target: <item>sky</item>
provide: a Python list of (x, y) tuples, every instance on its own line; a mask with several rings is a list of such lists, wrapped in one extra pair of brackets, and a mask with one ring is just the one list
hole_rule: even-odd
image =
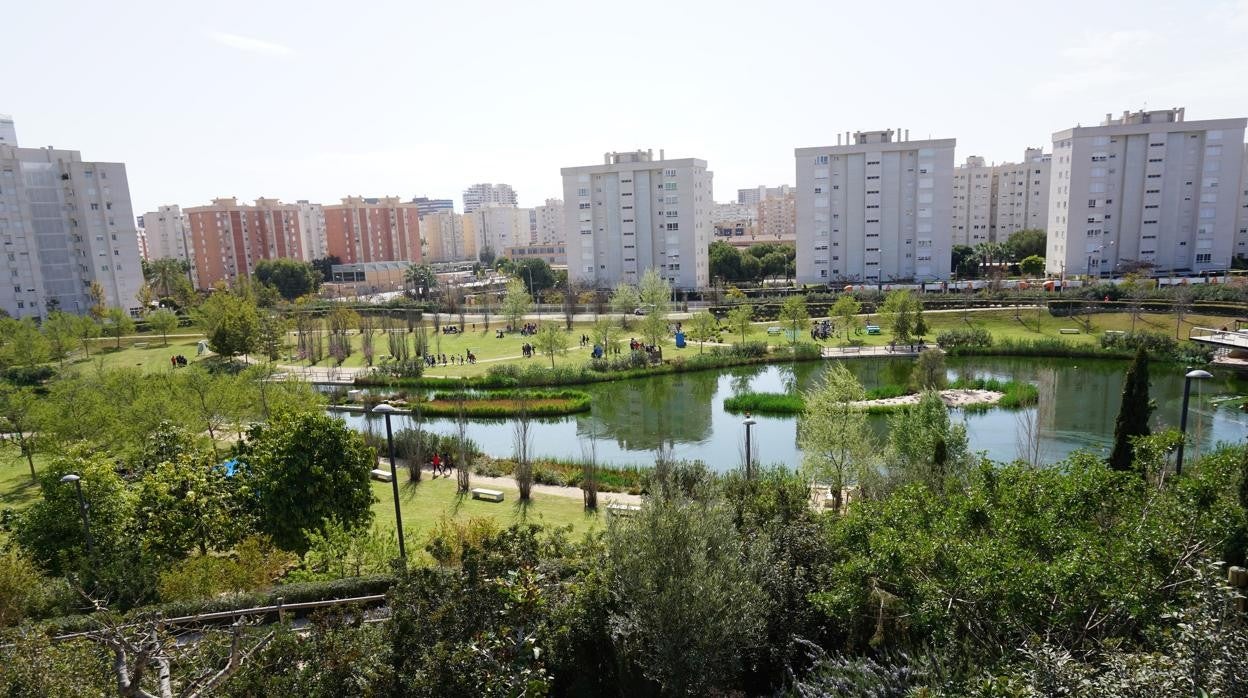
[(957, 138), (957, 162), (975, 154), (997, 162), (1018, 160), (1026, 146), (1050, 146), (1053, 131), (1100, 122), (1107, 112), (1186, 106), (1188, 120), (1248, 116), (1248, 0), (984, 2), (688, 1), (684, 0), (476, 2), (218, 2), (9, 0), (0, 10), (7, 63), (0, 77), (0, 112), (14, 116), (21, 146), (79, 149), (87, 160), (126, 162), (135, 213), (164, 204), (203, 205), (215, 197), (306, 199), (330, 204), (347, 195), (453, 198), (461, 210), (463, 188), (475, 182), (506, 182), (516, 187), (522, 207), (561, 195), (560, 167), (600, 163), (606, 151), (664, 148), (668, 157), (701, 157), (714, 173), (715, 200), (734, 201), (737, 188), (794, 182), (793, 148), (830, 144), (844, 131), (910, 128), (910, 138)]

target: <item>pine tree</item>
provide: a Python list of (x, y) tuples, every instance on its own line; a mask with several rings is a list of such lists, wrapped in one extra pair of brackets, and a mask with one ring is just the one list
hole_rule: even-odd
[(1120, 409), (1115, 426), (1113, 449), (1109, 459), (1109, 466), (1116, 470), (1128, 470), (1132, 468), (1133, 455), (1132, 438), (1150, 434), (1148, 423), (1153, 407), (1149, 399), (1149, 381), (1148, 360), (1147, 351), (1139, 349), (1126, 374)]

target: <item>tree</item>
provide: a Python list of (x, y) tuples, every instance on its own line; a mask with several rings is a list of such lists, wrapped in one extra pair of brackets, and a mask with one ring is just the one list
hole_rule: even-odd
[(438, 287), (437, 275), (430, 264), (411, 264), (404, 273), (404, 281), (420, 299), (424, 299)]
[(514, 277), (507, 282), (505, 295), (503, 299), (501, 309), (502, 313), (507, 319), (511, 331), (518, 331), (523, 317), (532, 309), (532, 298), (528, 292), (524, 282)]
[(179, 322), (177, 315), (169, 309), (161, 308), (148, 314), (147, 321), (149, 328), (154, 332), (161, 335), (164, 346), (168, 346), (168, 342), (167, 338), (169, 333), (177, 329)]
[(287, 334), (289, 327), (289, 322), (280, 314), (272, 312), (267, 312), (259, 317), (259, 328), (257, 340), (258, 350), (270, 361), (275, 361), (279, 359), (287, 344)]
[(135, 526), (145, 549), (169, 563), (183, 558), (194, 549), (204, 556), (213, 550), (227, 550), (249, 528), (235, 498), (224, 469), (188, 453), (174, 459), (158, 463), (138, 481), (136, 489), (135, 510)]
[(656, 347), (660, 347), (662, 340), (669, 335), (669, 324), (664, 314), (660, 312), (651, 310), (643, 316), (640, 327), (640, 331), (643, 337), (649, 345)]
[(727, 324), (733, 333), (740, 335), (742, 344), (746, 343), (746, 338), (751, 327), (754, 311), (752, 306), (744, 304), (740, 304), (729, 310), (727, 314)]
[(967, 245), (953, 245), (951, 253), (951, 272), (960, 277), (965, 278), (975, 278), (978, 274), (978, 270), (979, 260), (973, 248)]
[(613, 291), (610, 298), (610, 305), (611, 311), (621, 315), (621, 326), (627, 329), (630, 316), (641, 304), (641, 299), (636, 287), (626, 282), (620, 282)]
[(929, 390), (940, 390), (945, 388), (947, 380), (944, 352), (929, 349), (921, 352), (915, 364), (911, 378), (911, 384), (920, 391)]
[(273, 286), (286, 301), (292, 301), (303, 296), (316, 293), (321, 283), (322, 275), (318, 269), (308, 262), (288, 258), (262, 259), (256, 263), (253, 274), (257, 282), (263, 286)]
[(804, 407), (798, 430), (798, 442), (804, 454), (803, 473), (811, 479), (828, 484), (836, 512), (841, 510), (845, 490), (871, 473), (875, 466), (874, 455), (877, 451), (866, 411), (852, 403), (866, 399), (865, 391), (855, 376), (840, 362), (835, 362), (823, 374), (815, 385), (803, 395)]
[(638, 286), (639, 305), (648, 312), (655, 312), (665, 315), (670, 306), (672, 291), (670, 284), (660, 276), (656, 269), (651, 268), (644, 273)]
[(31, 367), (47, 360), (50, 354), (50, 343), (31, 317), (19, 320), (5, 317), (0, 319), (0, 363), (7, 365)]
[(531, 295), (536, 296), (542, 292), (555, 287), (556, 283), (556, 276), (549, 264), (542, 258), (528, 258), (515, 261), (510, 273), (525, 283)]
[(189, 262), (172, 258), (163, 258), (143, 262), (143, 269), (144, 277), (160, 298), (167, 298), (173, 295), (178, 286), (180, 281), (185, 281), (190, 268)]
[(90, 348), (92, 340), (100, 336), (101, 332), (101, 326), (95, 319), (93, 315), (75, 316), (74, 325), (77, 337), (86, 355), (90, 357)]
[(741, 255), (737, 248), (723, 241), (714, 241), (709, 245), (708, 259), (710, 276), (715, 279), (730, 282), (746, 280), (741, 276)]
[(98, 322), (102, 322), (105, 317), (107, 309), (106, 300), (106, 295), (103, 286), (97, 281), (92, 281), (88, 288), (88, 297), (90, 298), (91, 304), (88, 309), (90, 316)]
[[(889, 323), (891, 332), (896, 341), (903, 344), (908, 344), (917, 334), (917, 325), (921, 311), (921, 303), (912, 292), (905, 290), (896, 290), (889, 293), (879, 311), (882, 317)], [(926, 330), (925, 322), (922, 329)]]
[(1043, 275), (1045, 270), (1045, 258), (1038, 255), (1031, 255), (1022, 259), (1020, 263), (1020, 270), (1024, 276), (1037, 277)]
[(780, 309), (779, 314), (780, 319), (789, 326), (791, 344), (796, 343), (801, 331), (810, 322), (810, 317), (806, 308), (805, 297), (798, 295), (792, 295), (785, 299)]
[(612, 353), (619, 341), (615, 334), (613, 325), (609, 319), (603, 318), (594, 323), (593, 334), (594, 343), (603, 348), (604, 355)]
[(0, 550), (0, 628), (7, 628), (17, 624), (44, 593), (49, 581), (43, 578), (35, 564), (19, 549)]
[(259, 339), (259, 318), (256, 305), (230, 292), (216, 291), (197, 310), (198, 321), (207, 336), (209, 348), (217, 354), (227, 357), (249, 354), (255, 350)]
[(373, 498), (370, 486), (370, 472), (376, 465), (376, 454), (359, 433), (351, 429), (342, 421), (317, 412), (277, 415), (266, 424), (254, 426), (237, 451), (242, 478), (249, 495), (248, 503), (261, 531), (270, 536), (279, 547), (301, 553), (308, 548), (308, 535), (314, 531), (324, 532), (331, 519), (349, 528), (368, 524), (371, 519)]
[(194, 418), (197, 430), (208, 434), (215, 455), (216, 451), (216, 441), (222, 436), (220, 432), (229, 423), (231, 416), (237, 414), (244, 399), (240, 382), (234, 376), (214, 374), (198, 365), (179, 372), (173, 377), (175, 393)]
[(1126, 373), (1121, 398), (1120, 409), (1115, 422), (1114, 439), (1113, 447), (1108, 462), (1112, 469), (1122, 471), (1131, 470), (1133, 462), (1133, 439), (1150, 434), (1149, 419), (1154, 406), (1149, 399), (1149, 375), (1148, 356), (1146, 350), (1141, 347), (1137, 352)]
[(690, 337), (699, 342), (700, 348), (698, 353), (703, 353), (705, 342), (718, 338), (719, 326), (718, 321), (713, 314), (708, 311), (701, 311), (693, 315), (689, 323), (690, 333)]
[(552, 324), (546, 324), (540, 327), (534, 339), (534, 344), (540, 352), (550, 357), (552, 370), (554, 368), (556, 355), (565, 354), (570, 346), (570, 339), (566, 331), (559, 328)]
[(888, 472), (890, 482), (896, 486), (916, 482), (923, 483), (936, 493), (943, 493), (949, 483), (962, 481), (969, 471), (973, 459), (969, 449), (966, 424), (952, 424), (948, 409), (937, 391), (928, 391), (921, 394), (919, 404), (906, 406), (889, 417), (890, 460)]
[(852, 294), (846, 293), (842, 293), (837, 298), (830, 310), (831, 315), (839, 319), (845, 330), (846, 341), (850, 340), (850, 331), (856, 327), (857, 320), (856, 315), (861, 312), (861, 304)]
[(120, 350), (120, 341), (123, 336), (134, 333), (136, 324), (127, 311), (121, 308), (108, 308), (106, 312), (106, 321), (104, 327), (105, 333), (115, 338), (116, 342), (115, 348)]
[(23, 457), (27, 460), (32, 481), (37, 480), (37, 476), (33, 456), (36, 449), (38, 432), (41, 426), (40, 414), (41, 398), (30, 388), (16, 387), (6, 383), (0, 385), (0, 419), (3, 419), (3, 428), (8, 434), (8, 439), (17, 444)]
[(1012, 260), (1017, 261), (1033, 256), (1038, 256), (1043, 258), (1046, 253), (1047, 238), (1044, 230), (1034, 229), (1026, 229), (1013, 233), (1005, 244), (1007, 257)]
[(78, 339), (78, 317), (61, 311), (52, 311), (42, 325), (42, 332), (47, 339), (52, 359), (61, 362), (68, 356)]

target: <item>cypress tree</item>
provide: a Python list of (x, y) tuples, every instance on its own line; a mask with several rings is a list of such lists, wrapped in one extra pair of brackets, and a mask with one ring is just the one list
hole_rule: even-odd
[(1109, 466), (1116, 470), (1128, 470), (1132, 469), (1133, 453), (1131, 442), (1132, 437), (1148, 435), (1150, 431), (1148, 424), (1149, 417), (1153, 408), (1149, 399), (1149, 383), (1148, 356), (1144, 349), (1140, 348), (1127, 371), (1122, 394), (1120, 410), (1116, 419), (1113, 449), (1109, 458)]

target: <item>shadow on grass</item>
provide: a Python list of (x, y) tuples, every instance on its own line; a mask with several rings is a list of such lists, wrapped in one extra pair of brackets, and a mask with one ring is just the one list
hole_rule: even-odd
[(530, 510), (533, 505), (532, 499), (521, 499), (518, 497), (513, 507), (518, 521), (523, 523), (528, 521)]
[(34, 481), (25, 478), (20, 484), (16, 484), (10, 489), (0, 494), (0, 505), (9, 505), (9, 506), (21, 504), (34, 500), (38, 495), (39, 491), (38, 484)]

